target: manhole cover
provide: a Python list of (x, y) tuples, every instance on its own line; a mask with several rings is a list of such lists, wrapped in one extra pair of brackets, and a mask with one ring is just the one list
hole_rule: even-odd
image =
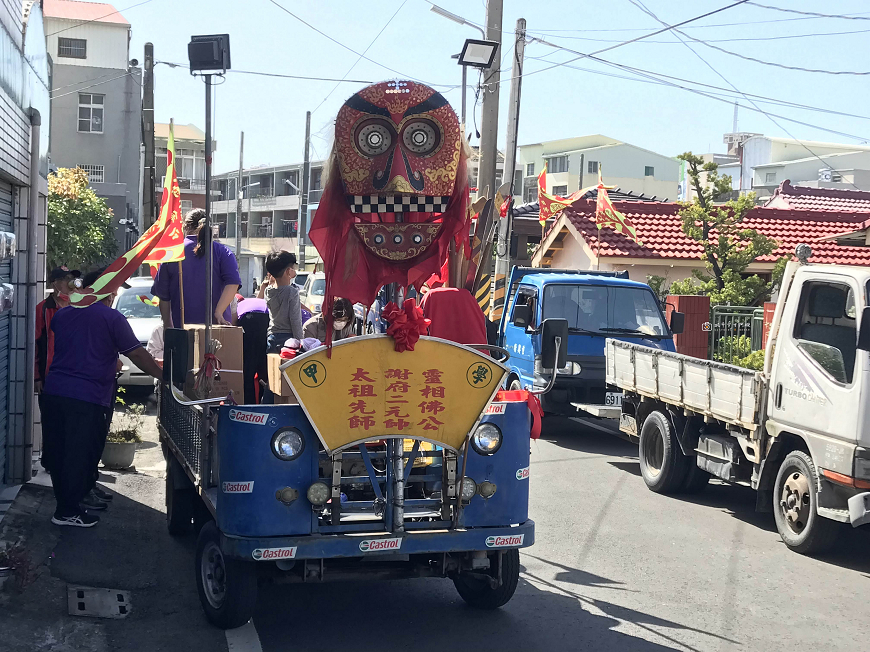
[(130, 594), (128, 591), (112, 589), (68, 586), (68, 610), (70, 615), (121, 619), (127, 617), (131, 610)]

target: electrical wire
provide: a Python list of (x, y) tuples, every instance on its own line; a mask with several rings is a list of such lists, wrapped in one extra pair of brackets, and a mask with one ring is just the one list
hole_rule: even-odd
[[(768, 41), (827, 36), (836, 36), (858, 34), (870, 32), (870, 29), (862, 29), (837, 32), (828, 32), (804, 34), (771, 36), (765, 37), (732, 38), (722, 39), (707, 39), (705, 43), (741, 42), (756, 41)], [(617, 43), (621, 41), (615, 39), (600, 39), (585, 37), (552, 35), (548, 38), (564, 39), (606, 43)], [(677, 43), (673, 41), (656, 41), (648, 40), (644, 43), (676, 45)]]
[[(95, 87), (123, 78), (123, 77), (132, 76), (132, 72), (127, 72), (117, 77), (96, 83), (80, 88), (79, 89), (58, 95), (54, 95), (50, 97), (50, 100), (58, 99), (64, 97), (84, 91), (89, 89)], [(135, 80), (135, 77), (132, 78)]]
[(148, 3), (153, 0), (143, 0), (143, 1), (120, 10), (115, 10), (99, 17), (80, 22), (76, 24), (45, 35), (47, 38), (66, 31), (72, 29), (76, 28), (89, 23), (96, 22), (108, 17)]
[[(304, 76), (244, 70), (231, 69), (226, 71), (227, 73), (252, 75), (279, 78), (295, 79), (300, 80), (356, 83), (373, 83), (367, 80), (344, 79)], [(163, 61), (155, 61), (154, 65), (161, 64), (166, 65), (172, 68), (180, 68), (189, 69), (189, 65), (185, 64)]]
[(757, 2), (751, 1), (748, 4), (756, 7), (787, 13), (797, 14), (810, 17), (817, 18), (843, 19), (850, 20), (870, 20), (870, 18), (843, 14), (825, 14), (814, 12), (809, 12), (761, 4)]
[[(549, 34), (567, 32), (599, 33), (608, 32), (631, 32), (646, 31), (646, 28), (624, 28), (566, 29), (543, 29), (527, 30), (534, 33), (545, 33)], [(818, 16), (808, 16), (810, 17), (757, 20), (752, 22), (753, 25), (786, 22), (809, 20), (818, 18)], [(695, 25), (687, 26), (686, 29), (700, 29), (724, 27), (746, 27), (746, 22), (738, 23), (723, 23), (703, 25)], [(856, 12), (858, 13), (842, 15), (846, 17), (865, 15), (870, 12)]]
[[(762, 113), (793, 140), (804, 148), (808, 152), (830, 170), (834, 171), (833, 167), (813, 151), (802, 141), (798, 139), (775, 119), (773, 115), (763, 110), (750, 98), (744, 95), (744, 98), (758, 111)], [(698, 53), (687, 43), (680, 36), (687, 36), (678, 29), (673, 29), (672, 34), (678, 39), (699, 59), (718, 76), (736, 91), (743, 95), (735, 85)], [(646, 7), (641, 0), (628, 0), (630, 2), (653, 18), (662, 25), (667, 25), (657, 15)], [(856, 189), (861, 189), (853, 182), (849, 182)], [(742, 178), (740, 184), (742, 187)]]
[[(404, 0), (401, 4), (371, 41), (344, 75), (343, 79), (345, 79), (359, 63), (365, 55), (392, 22), (408, 1)], [(338, 82), (312, 111), (312, 116), (320, 108), (337, 89), (341, 82)]]
[[(408, 79), (434, 87), (449, 88), (455, 88), (455, 85), (437, 84), (427, 82), (408, 75), (378, 62), (355, 50), (324, 32), (295, 14), (275, 0), (267, 0), (272, 4), (327, 39), (361, 58), (398, 75), (403, 78)], [(742, 0), (743, 3), (749, 0)]]

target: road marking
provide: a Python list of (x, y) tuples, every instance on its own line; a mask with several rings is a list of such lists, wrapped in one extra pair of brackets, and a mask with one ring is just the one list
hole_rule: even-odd
[(254, 625), (253, 620), (249, 620), (246, 624), (241, 627), (235, 629), (225, 630), (225, 634), (229, 652), (262, 652), (262, 646), (258, 634)]

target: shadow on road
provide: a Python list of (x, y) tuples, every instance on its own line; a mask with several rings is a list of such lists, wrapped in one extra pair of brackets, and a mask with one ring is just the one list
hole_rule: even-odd
[[(564, 449), (604, 455), (637, 457), (637, 445), (620, 438), (618, 431), (611, 428), (607, 421), (601, 420), (583, 420), (552, 416), (544, 419), (541, 438)], [(605, 429), (606, 433), (598, 428)]]
[[(413, 650), (417, 652), (443, 652), (450, 649), (543, 651), (588, 649), (597, 651), (640, 652), (657, 652), (674, 649), (675, 640), (653, 629), (649, 625), (678, 629), (687, 629), (678, 624), (606, 602), (583, 597), (524, 573), (513, 600), (500, 610), (483, 611), (470, 608), (459, 598), (450, 580), (428, 580), (284, 586), (272, 585), (261, 589), (257, 615), (253, 618), (265, 652), (275, 652), (292, 648), (312, 652), (348, 649), (377, 652)], [(625, 621), (635, 623), (664, 645), (613, 630)], [(584, 606), (609, 614), (604, 616), (591, 613)], [(605, 578), (597, 578), (600, 583), (612, 583)]]

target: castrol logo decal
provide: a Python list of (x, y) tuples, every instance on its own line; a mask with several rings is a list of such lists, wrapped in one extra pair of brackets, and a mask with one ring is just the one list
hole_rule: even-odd
[(398, 550), (401, 548), (402, 538), (393, 538), (391, 539), (370, 539), (361, 541), (359, 545), (360, 552), (376, 552), (394, 550)]
[(525, 467), (517, 470), (516, 475), (517, 480), (525, 480), (529, 478), (529, 474), (530, 472), (529, 467)]
[(506, 407), (506, 403), (493, 403), (487, 407), (484, 413), (486, 415), (498, 415), (505, 414)]
[(259, 561), (269, 561), (295, 558), (297, 550), (297, 547), (281, 547), (279, 548), (255, 549), (252, 553), (253, 559)]
[(525, 534), (520, 535), (500, 536), (491, 536), (486, 538), (485, 543), (488, 548), (498, 548), (522, 546)]
[(243, 482), (222, 482), (222, 489), (223, 493), (252, 493), (253, 489), (254, 481), (247, 481)]
[(262, 413), (231, 409), (229, 413), (229, 418), (231, 421), (258, 425), (267, 425), (267, 413)]

